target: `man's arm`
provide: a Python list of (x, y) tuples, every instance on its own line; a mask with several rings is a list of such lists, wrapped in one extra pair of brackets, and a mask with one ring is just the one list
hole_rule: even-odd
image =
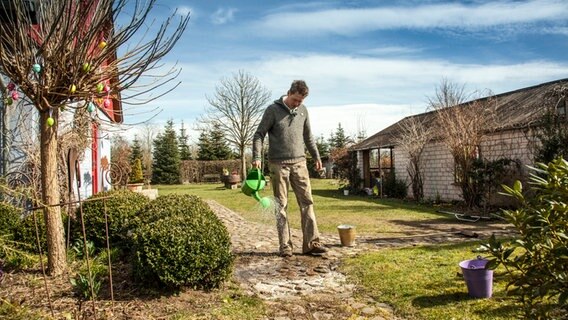
[(261, 120), (253, 137), (252, 160), (252, 166), (255, 168), (260, 168), (262, 159), (262, 148), (264, 139), (268, 131), (272, 124), (269, 108), (268, 107), (265, 111)]
[(304, 142), (309, 152), (314, 160), (315, 160), (316, 170), (321, 170), (322, 164), (316, 142), (312, 134), (311, 130), (311, 126), (309, 120), (309, 115), (306, 109), (306, 119), (304, 123), (304, 130), (303, 134)]

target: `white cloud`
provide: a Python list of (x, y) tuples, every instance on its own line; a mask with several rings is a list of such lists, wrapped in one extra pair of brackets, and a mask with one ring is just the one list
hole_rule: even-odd
[(431, 4), (425, 5), (354, 9), (327, 9), (309, 12), (285, 12), (270, 14), (253, 25), (254, 29), (263, 34), (273, 36), (278, 36), (326, 34), (355, 34), (377, 30), (400, 29), (427, 29), (438, 28), (475, 29), (513, 24), (522, 24), (546, 21), (565, 21), (568, 10), (568, 2), (558, 0), (534, 0), (526, 2), (510, 1), (493, 2), (473, 5), (453, 4)]
[[(184, 120), (187, 125), (194, 123), (207, 105), (205, 95), (212, 96), (220, 79), (231, 75), (241, 69), (251, 73), (271, 92), (274, 100), (285, 93), (293, 79), (305, 79), (310, 87), (310, 95), (306, 100), (315, 134), (328, 137), (340, 121), (348, 134), (356, 134), (359, 121), (362, 117), (368, 136), (408, 115), (424, 112), (428, 96), (432, 95), (443, 76), (459, 84), (465, 84), (468, 91), (489, 89), (497, 94), (563, 78), (568, 74), (568, 64), (540, 61), (512, 64), (460, 64), (434, 59), (401, 59), (368, 57), (364, 58), (341, 55), (324, 55), (312, 54), (299, 56), (279, 55), (259, 61), (213, 61), (207, 65), (182, 63), (183, 70), (179, 78), (182, 83), (178, 88), (164, 97), (146, 106), (147, 108), (160, 107), (164, 111), (155, 119), (162, 122), (174, 116), (176, 122)], [(125, 122), (134, 123), (143, 120), (127, 114)]]
[(365, 130), (367, 137), (387, 127), (400, 120), (404, 117), (412, 114), (412, 108), (408, 105), (392, 105), (370, 104), (345, 104), (347, 105), (323, 106), (308, 106), (308, 110), (310, 115), (310, 121), (313, 133), (317, 137), (322, 136), (327, 139), (331, 133), (336, 131), (340, 122), (347, 134), (353, 138), (357, 136), (359, 130)]
[(179, 6), (177, 9), (177, 14), (184, 16), (189, 15), (187, 14), (191, 14), (195, 11), (190, 7), (186, 6)]
[(422, 52), (424, 50), (421, 48), (408, 47), (396, 46), (390, 46), (386, 47), (373, 48), (360, 51), (359, 53), (369, 55), (377, 56), (398, 55), (403, 55), (414, 54)]
[(212, 23), (218, 25), (225, 24), (234, 20), (234, 14), (236, 13), (237, 9), (233, 8), (220, 8), (211, 15), (211, 19)]

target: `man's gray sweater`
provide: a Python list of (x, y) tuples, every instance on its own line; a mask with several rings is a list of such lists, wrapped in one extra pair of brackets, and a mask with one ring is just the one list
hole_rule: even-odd
[(296, 163), (305, 159), (305, 148), (307, 148), (313, 158), (319, 161), (320, 159), (315, 140), (312, 134), (307, 109), (303, 104), (291, 111), (284, 103), (282, 97), (267, 107), (253, 139), (253, 160), (262, 160), (261, 152), (264, 138), (268, 132), (269, 140), (269, 146), (268, 157), (271, 162)]

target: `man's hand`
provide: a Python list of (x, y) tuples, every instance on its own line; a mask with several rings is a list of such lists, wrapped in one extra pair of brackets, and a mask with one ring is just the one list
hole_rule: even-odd
[[(252, 163), (252, 167), (255, 168), (260, 168), (261, 166), (261, 161), (259, 160), (253, 160)], [(321, 165), (321, 162), (320, 163)]]
[(320, 171), (323, 167), (321, 160), (319, 160), (315, 162), (317, 172), (318, 171)]

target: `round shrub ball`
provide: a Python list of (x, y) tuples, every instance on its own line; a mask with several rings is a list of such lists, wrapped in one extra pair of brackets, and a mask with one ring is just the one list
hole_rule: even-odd
[[(107, 214), (108, 224), (109, 242), (111, 247), (126, 248), (130, 247), (128, 236), (129, 231), (133, 229), (133, 224), (136, 216), (150, 201), (145, 195), (128, 190), (122, 189), (118, 189), (95, 194), (82, 204), (82, 210), (84, 218), (87, 239), (93, 242), (97, 248), (102, 248), (106, 247), (105, 209)], [(82, 230), (80, 218), (80, 207), (76, 212), (76, 220), (74, 226), (74, 239), (82, 239)]]
[(23, 211), (8, 203), (0, 202), (0, 236), (6, 236), (10, 240), (14, 239), (13, 238), (14, 231), (20, 222), (20, 216)]
[[(34, 212), (28, 212), (20, 221), (14, 231), (14, 239), (18, 244), (18, 248), (24, 250), (35, 253), (39, 252), (38, 249), (36, 231), (36, 222), (37, 222), (41, 249), (44, 253), (47, 252), (47, 240), (46, 235), (47, 231), (43, 211), (39, 210), (35, 212), (36, 221), (34, 222)], [(66, 221), (64, 214), (63, 217), (64, 221)]]
[[(33, 214), (33, 212), (24, 212), (23, 208), (16, 207), (11, 204), (4, 202), (0, 202), (0, 236), (6, 237), (6, 239), (14, 241), (14, 245), (16, 249), (23, 250), (34, 253), (38, 252), (36, 229)], [(47, 249), (46, 229), (42, 210), (39, 210), (35, 212), (39, 232), (40, 244), (44, 253)]]
[(177, 288), (183, 286), (205, 289), (217, 288), (231, 276), (234, 258), (231, 253), (231, 247), (230, 236), (226, 228), (205, 202), (194, 196), (182, 195), (169, 195), (159, 197), (150, 204), (142, 215), (148, 219), (147, 223), (141, 224), (135, 229), (133, 237), (134, 245), (134, 275), (137, 280), (148, 285), (154, 284), (171, 288)]

